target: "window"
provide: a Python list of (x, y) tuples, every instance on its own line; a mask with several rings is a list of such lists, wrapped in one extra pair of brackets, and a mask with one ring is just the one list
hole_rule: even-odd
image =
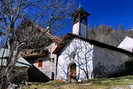
[(38, 62), (38, 67), (42, 67), (43, 66), (43, 62), (44, 61), (40, 60)]
[(76, 55), (75, 51), (73, 51), (70, 56), (70, 60), (74, 60)]
[(50, 61), (54, 63), (54, 58), (49, 59), (52, 60)]

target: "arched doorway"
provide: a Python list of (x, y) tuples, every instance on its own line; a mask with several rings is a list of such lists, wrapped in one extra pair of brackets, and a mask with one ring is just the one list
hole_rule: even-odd
[(68, 75), (70, 82), (72, 80), (76, 80), (76, 63), (70, 63), (69, 66), (69, 75)]

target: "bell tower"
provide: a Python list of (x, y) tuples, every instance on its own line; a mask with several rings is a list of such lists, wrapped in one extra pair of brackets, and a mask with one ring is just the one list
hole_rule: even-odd
[(73, 24), (72, 33), (76, 35), (78, 35), (82, 37), (87, 38), (87, 31), (88, 33), (87, 29), (88, 31), (87, 26), (88, 23), (87, 22), (87, 17), (91, 15), (82, 8), (78, 8), (72, 15), (73, 19)]

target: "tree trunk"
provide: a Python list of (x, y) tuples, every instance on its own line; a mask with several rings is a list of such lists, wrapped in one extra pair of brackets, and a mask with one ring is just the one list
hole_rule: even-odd
[(7, 59), (7, 66), (6, 64), (5, 69), (4, 67), (1, 73), (1, 78), (0, 89), (7, 89), (10, 85), (11, 84), (13, 83), (11, 82), (13, 78), (14, 74), (11, 74), (14, 72), (12, 72), (16, 62), (17, 57), (19, 53), (16, 49), (16, 52), (13, 51), (15, 50), (11, 50), (10, 52), (11, 54), (9, 57), (8, 61)]
[(0, 71), (2, 71), (1, 74), (1, 78), (0, 89), (7, 89), (8, 84), (8, 80), (6, 72), (7, 68), (4, 68)]

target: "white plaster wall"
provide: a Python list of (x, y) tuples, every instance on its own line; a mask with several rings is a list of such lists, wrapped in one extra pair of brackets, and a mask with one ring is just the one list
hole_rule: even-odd
[(50, 78), (51, 78), (52, 74), (53, 71), (55, 75), (55, 63), (50, 61), (50, 59), (43, 59), (43, 66), (42, 67), (38, 67), (38, 63), (36, 63), (38, 62), (34, 63), (35, 67), (39, 69), (39, 70)]
[[(78, 80), (83, 80), (87, 79), (87, 78), (84, 71), (88, 72), (89, 79), (90, 78), (92, 78), (93, 64), (92, 57), (93, 59), (93, 45), (90, 45), (89, 43), (79, 39), (74, 38), (76, 39), (74, 39), (65, 47), (60, 55), (59, 54), (58, 61), (57, 71), (57, 75), (56, 79), (63, 80), (67, 80), (68, 78), (68, 67), (70, 63), (75, 62), (77, 66), (77, 74), (76, 72)], [(74, 57), (72, 56), (75, 52), (75, 56)]]
[(74, 24), (73, 27), (73, 31), (72, 29), (73, 33), (73, 34), (78, 35), (79, 35), (79, 31), (80, 27), (79, 29), (80, 23), (78, 22)]
[(50, 53), (51, 53), (56, 49), (57, 45), (58, 44), (54, 42), (47, 47)]
[(48, 45), (49, 54), (49, 58), (54, 58), (55, 61), (57, 56), (56, 54), (53, 54), (53, 52), (57, 47), (57, 43), (53, 42), (49, 47)]

